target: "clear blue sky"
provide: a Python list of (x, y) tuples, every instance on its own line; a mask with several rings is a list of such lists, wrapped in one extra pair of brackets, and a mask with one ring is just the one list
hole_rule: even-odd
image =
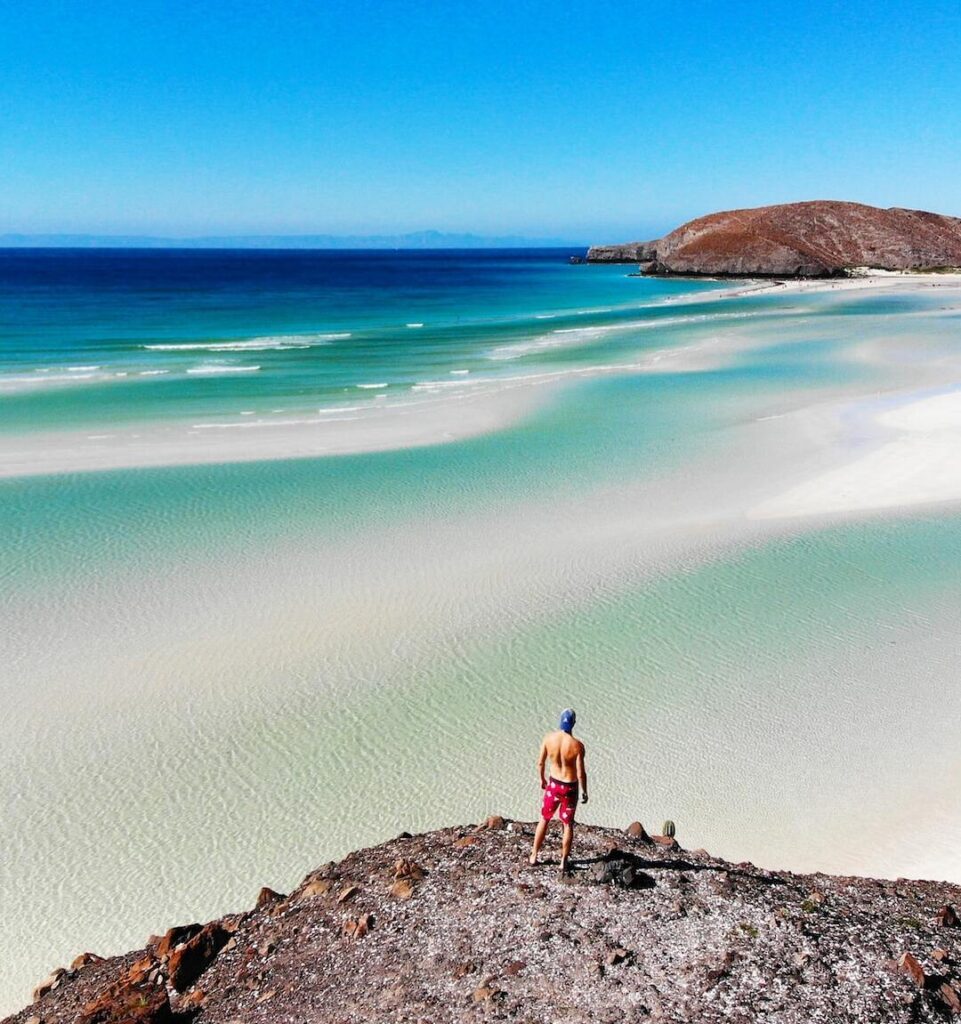
[(656, 0), (364, 2), (209, 0), (15, 0), (0, 12), (0, 231), (186, 233), (390, 232), (423, 229), (613, 240), (655, 233), (712, 209), (812, 198), (846, 198), (882, 205), (908, 205), (961, 215), (961, 2), (660, 2)]

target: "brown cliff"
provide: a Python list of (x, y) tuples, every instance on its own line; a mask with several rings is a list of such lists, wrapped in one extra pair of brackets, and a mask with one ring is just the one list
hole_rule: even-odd
[(714, 1022), (729, 1021), (934, 1022), (961, 1015), (961, 929), (954, 909), (961, 901), (961, 888), (947, 883), (896, 881), (773, 872), (681, 849), (673, 839), (651, 837), (636, 823), (625, 831), (583, 825), (578, 832), (573, 877), (557, 878), (557, 833), (547, 839), (547, 863), (533, 868), (525, 864), (534, 825), (492, 818), (484, 825), (400, 838), (317, 869), (288, 896), (263, 888), (252, 910), (207, 923), (175, 927), (134, 953), (105, 959), (85, 953), (39, 988), (34, 1003), (3, 1024), (225, 1024), (399, 1022), (441, 1024), (490, 1018), (521, 1022)]
[(813, 201), (715, 213), (689, 221), (655, 242), (593, 247), (587, 255), (588, 262), (640, 262), (646, 273), (718, 276), (779, 276), (817, 277), (838, 276), (856, 268), (896, 271), (920, 271), (961, 266), (961, 219), (933, 213), (897, 208), (883, 209), (855, 203), (832, 201)]

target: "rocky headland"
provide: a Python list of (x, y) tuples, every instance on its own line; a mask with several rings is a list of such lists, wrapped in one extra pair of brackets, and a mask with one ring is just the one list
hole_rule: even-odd
[(85, 952), (38, 986), (32, 1004), (2, 1024), (231, 1024), (393, 1021), (436, 1024), (489, 1019), (524, 1022), (877, 1022), (942, 1021), (961, 1014), (961, 887), (945, 883), (796, 874), (725, 862), (702, 850), (686, 851), (672, 838), (650, 835), (636, 822), (625, 830), (580, 826), (573, 874), (564, 880), (557, 875), (557, 833), (548, 838), (545, 863), (532, 868), (525, 862), (534, 825), (491, 817), (487, 823), (398, 838), (314, 870), (290, 895), (262, 889), (253, 909), (209, 922), (175, 926), (129, 954), (104, 958)]
[(664, 275), (725, 276), (832, 277), (866, 269), (884, 271), (926, 271), (961, 267), (961, 219), (923, 211), (898, 208), (883, 209), (856, 203), (833, 201), (812, 201), (714, 213), (691, 220), (658, 240), (592, 247), (587, 254), (587, 262), (639, 263), (642, 273)]

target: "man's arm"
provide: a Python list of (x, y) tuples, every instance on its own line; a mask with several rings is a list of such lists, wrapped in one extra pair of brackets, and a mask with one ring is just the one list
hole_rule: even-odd
[(579, 784), (582, 796), (581, 798), (583, 803), (588, 802), (587, 780), (585, 764), (585, 748), (581, 743), (576, 762), (576, 766)]
[(548, 757), (546, 738), (542, 742), (539, 753), (537, 764), (541, 788), (545, 789), (547, 784), (545, 774), (545, 768)]

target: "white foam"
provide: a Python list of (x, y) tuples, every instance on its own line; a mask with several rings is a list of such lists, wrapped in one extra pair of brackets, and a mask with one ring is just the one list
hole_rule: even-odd
[(238, 340), (213, 342), (167, 343), (150, 344), (142, 346), (145, 350), (174, 352), (187, 351), (227, 352), (234, 351), (260, 351), (310, 348), (329, 344), (334, 341), (351, 337), (350, 332), (300, 335), (275, 335), (258, 337), (246, 340)]
[(425, 324), (421, 322), (414, 322), (412, 323), (407, 323), (405, 327), (412, 328), (422, 328)]
[(754, 312), (696, 314), (651, 320), (631, 321), (621, 323), (569, 328), (559, 328), (531, 340), (497, 347), (488, 353), (488, 358), (495, 360), (510, 360), (541, 351), (565, 347), (574, 347), (599, 339), (609, 332), (632, 330), (650, 330), (664, 327), (748, 318), (766, 314)]
[(482, 380), (440, 380), (436, 381), (427, 381), (414, 384), (411, 388), (412, 391), (434, 391), (446, 389), (467, 387), (482, 384)]
[(0, 392), (15, 393), (22, 391), (32, 391), (86, 383), (102, 384), (133, 377), (145, 377), (163, 375), (170, 373), (168, 369), (154, 369), (138, 371), (118, 370), (112, 372), (104, 371), (99, 365), (81, 366), (77, 365), (60, 369), (47, 367), (37, 368), (30, 374), (25, 373), (4, 375), (0, 374)]
[(489, 358), (495, 360), (511, 360), (536, 352), (557, 348), (574, 346), (593, 340), (612, 328), (599, 327), (597, 328), (579, 328), (554, 331), (552, 334), (528, 341), (497, 347), (487, 354)]
[(55, 374), (49, 371), (37, 371), (45, 376), (0, 376), (0, 385), (7, 384), (31, 384), (46, 385), (52, 382), (68, 382), (80, 380), (91, 379), (95, 377), (95, 373), (67, 373)]
[(186, 371), (188, 374), (207, 375), (215, 375), (239, 373), (254, 372), (262, 368), (258, 365), (237, 366), (225, 365), (203, 365), (190, 368)]
[(91, 372), (53, 373), (49, 371), (37, 371), (37, 375), (0, 375), (0, 392), (13, 393), (58, 387), (88, 381), (94, 381), (98, 382), (110, 380), (112, 376), (104, 374)]
[(379, 383), (367, 383), (357, 384), (356, 387), (360, 389), (380, 389), (388, 387), (390, 385), (384, 381)]
[(468, 375), (471, 371), (468, 369), (458, 369), (456, 370), (451, 370), (450, 373), (452, 375)]
[[(612, 325), (599, 325), (588, 327), (566, 328), (553, 329), (552, 334), (565, 334), (590, 335), (602, 333), (613, 330), (622, 329), (623, 325), (616, 324)], [(641, 323), (636, 326), (653, 326), (653, 324)]]
[(271, 428), (352, 421), (358, 418), (354, 416), (345, 416), (340, 414), (362, 410), (362, 406), (351, 406), (347, 407), (333, 407), (327, 410), (320, 410), (317, 416), (277, 419), (268, 418), (241, 422), (237, 421), (202, 423), (191, 424), (193, 430), (221, 430)]

